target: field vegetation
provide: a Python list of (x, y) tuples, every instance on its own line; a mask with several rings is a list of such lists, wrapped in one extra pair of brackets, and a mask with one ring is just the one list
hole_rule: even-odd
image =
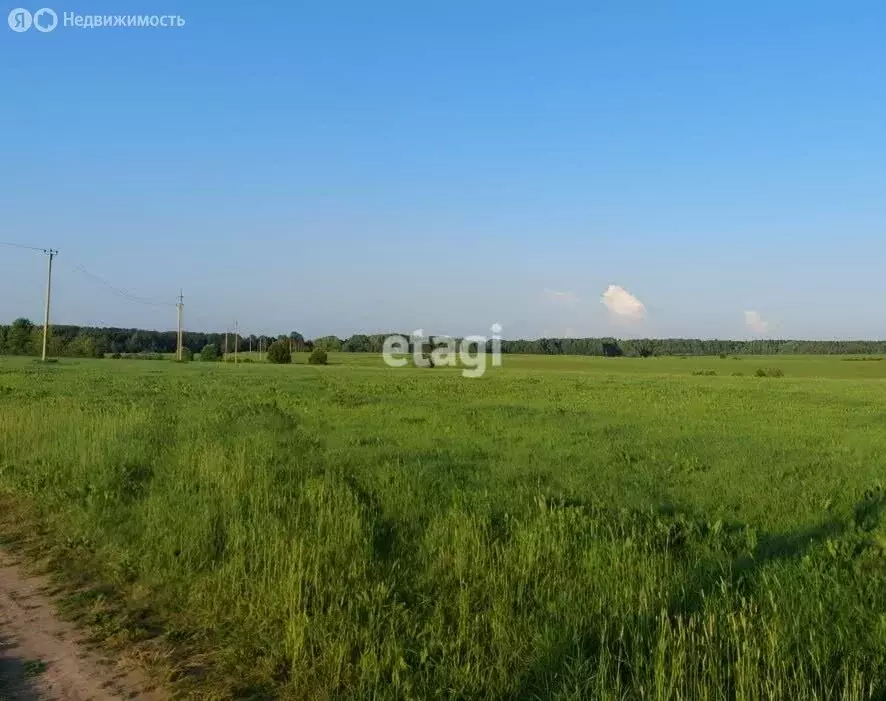
[[(507, 354), (625, 357), (773, 355), (840, 355), (883, 357), (886, 352), (886, 341), (844, 340), (819, 341), (778, 339), (737, 340), (684, 338), (655, 339), (571, 338), (505, 339), (500, 341), (501, 351)], [(95, 357), (118, 356), (143, 357), (148, 354), (175, 354), (178, 341), (177, 332), (128, 328), (54, 325), (48, 341), (48, 354), (55, 357)], [(329, 352), (381, 354), (386, 336), (394, 334), (409, 336), (412, 330), (399, 329), (385, 333), (355, 334), (345, 339), (330, 335), (309, 340), (297, 331), (276, 335), (240, 335), (184, 330), (182, 339), (184, 347), (197, 356), (209, 344), (218, 352), (233, 352), (235, 345), (240, 352), (260, 348), (267, 349), (275, 341), (285, 342), (293, 353), (310, 352), (316, 348)], [(40, 355), (42, 350), (42, 325), (20, 317), (8, 325), (0, 324), (0, 355)], [(487, 350), (493, 351), (490, 339)]]
[(0, 358), (0, 519), (4, 536), (39, 546), (73, 587), (69, 607), (106, 642), (170, 665), (176, 691), (196, 698), (389, 699), (864, 699), (886, 695), (886, 494), (886, 364), (832, 356), (616, 358), (512, 355), (481, 379), (465, 380), (456, 368), (386, 368), (377, 355), (328, 352), (327, 364), (310, 365), (306, 353), (294, 353), (291, 365), (69, 359), (47, 366), (28, 358)]

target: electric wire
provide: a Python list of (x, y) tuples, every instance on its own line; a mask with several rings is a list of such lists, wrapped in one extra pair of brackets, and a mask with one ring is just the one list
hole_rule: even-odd
[(87, 270), (84, 266), (77, 264), (72, 270), (83, 274), (106, 287), (117, 295), (129, 301), (149, 306), (166, 307), (174, 307), (176, 303), (168, 302), (160, 302), (141, 297), (116, 287), (97, 275)]
[(45, 253), (49, 251), (49, 248), (34, 247), (34, 246), (20, 244), (12, 242), (8, 242), (0, 241), (0, 245), (24, 249), (37, 251)]

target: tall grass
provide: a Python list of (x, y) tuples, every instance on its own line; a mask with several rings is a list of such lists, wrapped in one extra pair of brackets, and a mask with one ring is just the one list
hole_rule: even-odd
[(151, 606), (168, 641), (186, 640), (201, 653), (201, 674), (181, 681), (182, 689), (202, 697), (585, 699), (748, 699), (877, 698), (886, 691), (886, 531), (881, 527), (884, 382), (873, 380), (784, 378), (776, 383), (729, 377), (690, 377), (684, 364), (678, 374), (564, 370), (503, 370), (474, 382), (447, 371), (391, 370), (352, 365), (339, 356), (330, 367), (226, 367), (83, 362), (47, 368), (6, 361), (0, 368), (0, 485), (8, 500), (32, 510), (57, 546), (88, 554), (105, 582)]

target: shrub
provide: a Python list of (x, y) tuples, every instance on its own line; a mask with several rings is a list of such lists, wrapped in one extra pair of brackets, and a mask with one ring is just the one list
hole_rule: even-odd
[(215, 344), (207, 344), (200, 350), (200, 361), (217, 361), (219, 358), (219, 353), (217, 348)]
[(716, 370), (696, 370), (692, 371), (692, 375), (697, 376), (716, 376)]
[(122, 359), (133, 360), (166, 360), (168, 357), (161, 353), (141, 352), (136, 353), (129, 353), (120, 355)]
[(720, 353), (722, 354), (719, 354), (719, 358), (722, 359), (726, 359), (727, 357), (728, 356), (724, 353)]
[(117, 352), (110, 354), (110, 358), (115, 359), (121, 359), (122, 357), (121, 353)]
[(322, 348), (315, 348), (311, 353), (308, 359), (308, 363), (314, 365), (326, 365), (328, 361), (327, 353), (325, 349), (321, 347)]
[(758, 377), (783, 377), (784, 375), (783, 371), (778, 368), (772, 368), (766, 369), (762, 368), (758, 368), (754, 374)]
[(288, 340), (286, 341), (278, 340), (273, 342), (268, 348), (267, 355), (267, 362), (275, 364), (290, 364), (292, 359)]

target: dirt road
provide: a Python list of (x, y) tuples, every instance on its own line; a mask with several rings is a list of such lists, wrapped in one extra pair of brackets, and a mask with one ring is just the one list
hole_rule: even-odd
[(116, 699), (144, 699), (152, 701), (166, 698), (160, 691), (150, 691), (146, 679), (135, 672), (124, 670), (114, 661), (85, 646), (82, 642), (82, 634), (71, 624), (59, 619), (48, 592), (48, 579), (27, 574), (14, 557), (0, 550), (0, 701), (21, 701), (35, 699), (58, 701), (102, 701)]

